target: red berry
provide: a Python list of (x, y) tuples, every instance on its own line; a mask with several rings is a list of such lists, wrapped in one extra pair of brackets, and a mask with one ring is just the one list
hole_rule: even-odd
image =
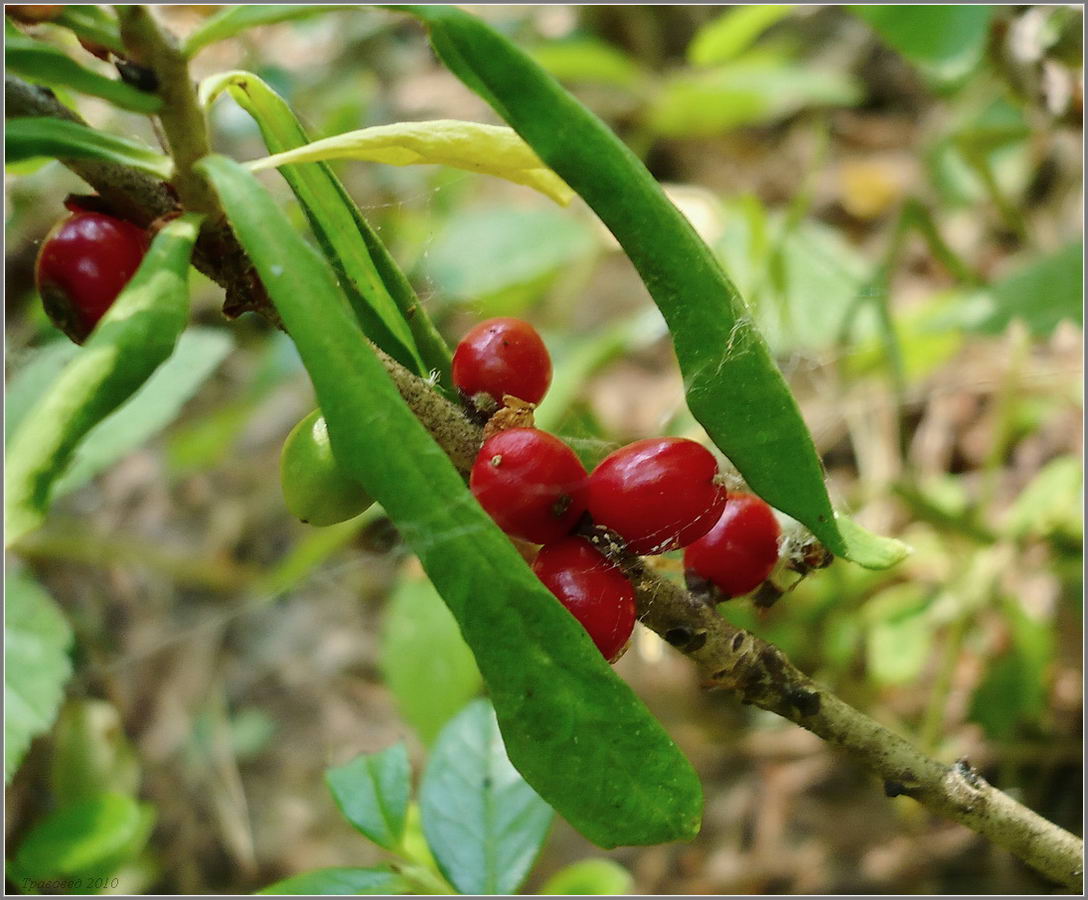
[(485, 441), (470, 473), (470, 486), (478, 501), (506, 533), (536, 543), (546, 543), (568, 535), (584, 511), (587, 473), (573, 451), (558, 438), (533, 428), (513, 428), (498, 433)]
[(504, 394), (508, 394), (530, 403), (539, 403), (550, 385), (552, 373), (550, 356), (538, 333), (526, 322), (513, 318), (492, 318), (481, 323), (468, 332), (457, 347), (452, 360), (452, 376), (454, 384), (467, 399), (481, 392), (488, 395), (500, 405)]
[(721, 518), (706, 535), (693, 543), (685, 550), (684, 561), (686, 569), (712, 582), (729, 598), (749, 593), (765, 581), (777, 562), (780, 527), (770, 507), (761, 499), (751, 494), (736, 493), (730, 495)]
[(638, 441), (614, 451), (599, 464), (589, 478), (588, 508), (594, 522), (612, 529), (624, 539), (630, 551), (637, 554), (659, 553), (685, 546), (706, 533), (720, 515), (726, 499), (726, 491), (716, 483), (717, 464), (713, 455), (697, 442), (681, 438), (658, 438)]
[(610, 562), (583, 538), (568, 537), (542, 547), (531, 568), (546, 586), (581, 623), (606, 659), (614, 661), (626, 644), (633, 630), (636, 614), (635, 592), (630, 582), (619, 568)]
[(43, 241), (36, 263), (36, 284), (47, 314), (56, 326), (77, 343), (82, 343), (105, 313), (140, 265), (147, 248), (147, 238), (143, 230), (127, 222), (102, 213), (79, 211), (58, 223)]

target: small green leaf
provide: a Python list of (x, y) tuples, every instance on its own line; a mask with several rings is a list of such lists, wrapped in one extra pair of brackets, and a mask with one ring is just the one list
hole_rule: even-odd
[[(432, 370), (438, 371), (443, 384), (450, 385), (450, 352), (404, 276), (327, 163), (284, 167), (279, 170), (297, 197), (327, 260), (334, 268), (363, 329), (370, 339), (409, 369), (425, 376)], [(274, 153), (291, 150), (308, 143), (310, 139), (285, 101), (251, 72), (234, 71), (210, 77), (201, 84), (199, 92), (202, 105), (207, 106), (224, 90), (257, 122), (267, 148)]]
[(67, 652), (72, 640), (72, 632), (62, 613), (53, 600), (30, 575), (9, 566), (5, 575), (4, 759), (5, 783), (10, 782), (33, 738), (50, 729), (61, 703), (64, 685), (72, 671)]
[(489, 688), (511, 761), (540, 795), (591, 840), (603, 846), (659, 843), (693, 836), (698, 830), (702, 801), (698, 778), (686, 759), (629, 687), (616, 676), (586, 633), (533, 574), (517, 550), (472, 497), (457, 470), (405, 404), (382, 365), (366, 343), (338, 289), (331, 270), (296, 231), (269, 195), (243, 166), (214, 155), (197, 164), (217, 190), (228, 217), (298, 347), (326, 419), (335, 457), (387, 511), (453, 614)]
[(185, 405), (212, 375), (235, 346), (231, 337), (226, 331), (203, 327), (191, 327), (180, 336), (174, 352), (130, 399), (91, 430), (75, 452), (71, 464), (54, 486), (53, 496), (57, 497), (76, 489), (144, 444), (174, 421)]
[(729, 61), (743, 52), (770, 27), (787, 16), (794, 8), (789, 5), (767, 5), (735, 6), (700, 28), (686, 50), (688, 59), (695, 66), (710, 66)]
[(478, 700), (468, 706), (444, 728), (432, 753), (420, 787), (424, 834), (444, 876), (463, 894), (513, 894), (528, 873), (546, 837), (554, 812), (525, 782), (507, 758), (494, 713), (488, 701)]
[(592, 37), (582, 36), (558, 41), (553, 41), (534, 47), (530, 52), (534, 60), (554, 77), (561, 81), (599, 84), (622, 88), (634, 88), (644, 76), (637, 62), (615, 46)]
[(71, 805), (103, 793), (112, 792), (136, 795), (140, 780), (139, 762), (134, 749), (126, 737), (121, 717), (116, 708), (106, 701), (94, 699), (72, 699), (64, 705), (53, 730), (50, 787), (54, 799), (61, 806)]
[(615, 896), (629, 894), (633, 886), (633, 878), (629, 871), (614, 861), (607, 859), (587, 859), (569, 865), (552, 876), (538, 892), (542, 895), (608, 895)]
[(376, 162), (400, 166), (423, 164), (444, 165), (472, 172), (488, 174), (535, 189), (562, 205), (568, 205), (574, 194), (510, 128), (451, 119), (383, 125), (345, 133), (313, 142), (301, 147), (248, 163), (251, 170), (259, 171), (288, 164), (343, 159)]
[(31, 38), (17, 31), (5, 31), (5, 59), (7, 71), (33, 81), (55, 87), (67, 87), (79, 92), (102, 98), (121, 108), (141, 113), (155, 113), (161, 106), (161, 100), (155, 94), (147, 93), (121, 81), (110, 79), (84, 68), (58, 48)]
[(191, 58), (208, 45), (230, 38), (253, 27), (284, 22), (342, 10), (358, 10), (356, 5), (290, 5), (286, 4), (264, 5), (247, 5), (226, 6), (210, 16), (182, 42), (182, 52), (187, 58)]
[(68, 365), (46, 393), (34, 414), (23, 420), (8, 447), (5, 476), (5, 539), (9, 544), (41, 524), (53, 487), (87, 433), (126, 401), (171, 354), (188, 316), (188, 266), (201, 217), (189, 214), (166, 225), (155, 238), (141, 266), (92, 333), (80, 355)]
[(413, 726), (425, 744), (430, 745), (446, 722), (480, 691), (482, 679), (471, 651), (464, 641), (454, 618), (430, 582), (425, 579), (406, 579), (400, 581), (390, 598), (385, 614), (381, 645), (381, 667), (387, 685), (396, 698), (401, 715)]
[(326, 780), (342, 813), (357, 829), (377, 844), (389, 850), (396, 850), (403, 838), (410, 793), (410, 767), (405, 744), (399, 743), (384, 751), (371, 754), (362, 754), (344, 765), (327, 769)]
[(926, 591), (915, 582), (891, 586), (881, 592), (865, 606), (864, 616), (868, 623), (867, 639), (867, 666), (872, 677), (878, 684), (892, 685), (910, 682), (919, 676), (932, 651), (935, 624), (929, 615), (930, 599)]
[(658, 134), (670, 137), (712, 136), (743, 126), (773, 122), (811, 106), (852, 106), (861, 99), (861, 93), (852, 77), (839, 71), (798, 63), (786, 57), (754, 60), (740, 59), (707, 71), (685, 71), (669, 78), (648, 109), (647, 116), (650, 127)]
[(369, 868), (334, 867), (316, 870), (290, 877), (255, 892), (260, 895), (346, 895), (389, 894), (398, 895), (410, 893), (410, 885), (387, 865)]
[(1075, 540), (1083, 537), (1083, 511), (1081, 501), (1083, 494), (1083, 464), (1077, 456), (1065, 455), (1051, 460), (1039, 470), (1025, 487), (1008, 511), (1004, 529), (1007, 533), (1020, 538), (1031, 536), (1048, 537), (1055, 534), (1063, 534)]
[(962, 326), (972, 331), (987, 334), (1001, 334), (1012, 320), (1024, 321), (1034, 337), (1048, 337), (1063, 320), (1083, 326), (1083, 242), (1077, 241), (1054, 253), (1031, 260), (998, 281), (986, 291), (975, 297), (971, 306), (960, 311)]
[(153, 808), (138, 803), (132, 796), (116, 793), (106, 793), (78, 803), (62, 807), (49, 814), (30, 831), (20, 845), (12, 864), (19, 877), (39, 881), (63, 878), (106, 878), (141, 851), (151, 833), (154, 817)]
[(968, 74), (982, 59), (993, 8), (987, 5), (965, 4), (933, 5), (877, 5), (851, 6), (851, 11), (874, 28), (885, 42), (938, 81), (954, 81)]
[(793, 397), (738, 292), (704, 242), (635, 155), (604, 124), (508, 40), (478, 18), (450, 6), (393, 6), (416, 16), (429, 26), (431, 43), (452, 72), (486, 100), (566, 183), (583, 197), (617, 239), (638, 271), (670, 328), (691, 412), (757, 494), (810, 529), (833, 552), (865, 566), (882, 567), (900, 559), (909, 551), (899, 542), (869, 534), (856, 523), (848, 528), (834, 515), (813, 441)]
[(44, 157), (62, 159), (87, 158), (122, 164), (165, 180), (171, 177), (174, 167), (169, 157), (156, 152), (139, 142), (96, 130), (74, 122), (53, 118), (30, 118), (7, 119), (5, 133), (6, 161), (10, 163)]

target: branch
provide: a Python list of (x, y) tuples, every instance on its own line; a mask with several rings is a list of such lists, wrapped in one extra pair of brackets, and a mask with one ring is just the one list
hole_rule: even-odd
[[(256, 312), (280, 328), (279, 318), (228, 224), (221, 216), (207, 219), (202, 227), (193, 258), (194, 266), (226, 290), (223, 314), (232, 319), (248, 311)], [(86, 159), (60, 159), (61, 163), (89, 184), (118, 216), (146, 228), (159, 218), (178, 212), (177, 192), (170, 186), (147, 175), (115, 163)], [(88, 125), (80, 116), (59, 102), (51, 90), (30, 84), (14, 76), (5, 75), (5, 118), (53, 117)]]
[[(901, 737), (850, 706), (795, 668), (778, 648), (726, 622), (710, 604), (652, 571), (642, 559), (628, 557), (619, 559), (636, 587), (640, 621), (697, 664), (707, 688), (730, 690), (744, 702), (778, 714), (850, 753), (882, 779), (887, 796), (907, 795), (933, 811), (962, 824), (1008, 850), (1056, 882), (1080, 891), (1083, 878), (1083, 841), (1026, 808), (987, 783), (963, 759), (950, 766), (929, 757)], [(483, 437), (480, 429), (465, 418), (460, 409), (433, 390), (432, 386), (375, 348), (403, 398), (463, 475), (468, 473)], [(132, 208), (132, 221), (148, 222), (169, 210), (169, 194), (162, 184), (114, 165), (67, 159), (61, 161), (122, 209)], [(80, 121), (48, 93), (8, 77), (7, 84), (8, 115), (53, 115)], [(236, 297), (253, 292), (251, 269), (226, 267), (215, 256), (201, 259), (206, 271)], [(220, 223), (216, 247), (238, 248), (229, 228)]]

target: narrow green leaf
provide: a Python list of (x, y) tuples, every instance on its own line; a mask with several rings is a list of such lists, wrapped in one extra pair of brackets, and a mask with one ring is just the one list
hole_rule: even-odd
[(410, 767), (405, 744), (399, 743), (380, 753), (360, 755), (344, 765), (327, 769), (325, 777), (339, 809), (354, 826), (376, 844), (390, 850), (396, 850), (403, 838), (410, 795)]
[(123, 55), (125, 50), (116, 18), (100, 6), (67, 4), (59, 17), (53, 20), (51, 24), (67, 28), (82, 39), (104, 46), (115, 53)]
[(453, 617), (432, 585), (424, 578), (402, 580), (392, 593), (385, 611), (381, 644), (381, 665), (386, 684), (394, 695), (403, 718), (413, 726), (425, 744), (431, 744), (446, 722), (480, 691), (482, 679), (471, 651), (464, 641)]
[(250, 28), (304, 18), (329, 12), (358, 9), (351, 5), (302, 5), (277, 4), (273, 5), (238, 5), (225, 7), (209, 17), (182, 42), (182, 52), (187, 58), (191, 58), (208, 45), (230, 38)]
[(43, 819), (25, 837), (14, 858), (13, 866), (19, 877), (39, 881), (58, 879), (89, 880), (86, 885), (73, 885), (75, 894), (82, 888), (92, 894), (89, 879), (108, 878), (123, 864), (136, 856), (146, 843), (153, 825), (154, 815), (152, 808), (138, 803), (133, 797), (118, 793), (105, 793), (81, 802), (58, 808)]
[(342, 159), (376, 162), (400, 166), (420, 164), (444, 165), (472, 172), (488, 174), (531, 187), (562, 205), (568, 205), (574, 194), (560, 179), (548, 169), (511, 128), (454, 120), (435, 120), (419, 122), (404, 122), (371, 127), (318, 140), (301, 147), (247, 163), (253, 172), (290, 164)]
[(188, 317), (188, 266), (201, 217), (190, 214), (170, 222), (155, 238), (141, 266), (92, 333), (80, 355), (67, 366), (30, 417), (24, 419), (7, 448), (5, 479), (5, 540), (9, 545), (41, 523), (55, 482), (61, 476), (84, 435), (130, 397), (171, 354)]
[(789, 15), (793, 8), (789, 5), (768, 5), (743, 5), (734, 7), (700, 28), (687, 49), (688, 60), (696, 66), (709, 66), (729, 61), (740, 54), (771, 26)]
[(52, 497), (57, 497), (76, 489), (144, 444), (174, 421), (184, 406), (215, 371), (235, 346), (231, 336), (220, 329), (193, 327), (181, 335), (173, 353), (123, 405), (103, 420), (88, 433), (75, 452), (70, 465), (54, 486)]
[(633, 886), (633, 877), (629, 871), (614, 861), (607, 859), (587, 859), (572, 864), (559, 871), (548, 880), (538, 893), (542, 895), (605, 895), (616, 896), (630, 893)]
[(104, 99), (124, 109), (147, 114), (157, 112), (162, 102), (156, 95), (144, 92), (121, 81), (110, 79), (84, 68), (58, 48), (16, 32), (5, 32), (5, 60), (7, 71), (33, 81), (51, 86), (67, 88)]
[[(283, 167), (280, 171), (298, 198), (326, 258), (332, 265), (367, 336), (402, 364), (422, 375), (437, 369), (444, 384), (450, 385), (450, 351), (422, 307), (410, 285), (327, 163)], [(207, 78), (200, 86), (200, 102), (207, 107), (224, 89), (257, 122), (267, 148), (274, 153), (290, 150), (309, 143), (308, 136), (284, 100), (257, 77), (247, 72), (229, 72)]]
[(47, 731), (52, 724), (63, 697), (63, 687), (72, 671), (67, 652), (72, 640), (72, 632), (62, 613), (53, 600), (29, 574), (10, 567), (5, 574), (4, 634), (5, 652), (4, 683), (4, 755), (5, 783), (10, 782), (33, 738)]
[(5, 133), (5, 150), (8, 163), (44, 157), (63, 159), (89, 158), (122, 164), (162, 179), (169, 179), (174, 171), (171, 159), (136, 141), (93, 129), (77, 123), (54, 118), (27, 118), (7, 119)]
[(941, 81), (953, 81), (967, 75), (980, 61), (984, 53), (993, 7), (979, 4), (913, 5), (876, 5), (849, 6), (852, 12), (873, 27), (885, 42), (927, 73)]
[(554, 814), (551, 809), (522, 778), (507, 757), (493, 709), (486, 700), (477, 700), (464, 709), (441, 733), (429, 761), (420, 786), (420, 803), (426, 840), (445, 877), (463, 894), (513, 894), (526, 877), (545, 839)]
[(340, 296), (332, 274), (250, 173), (227, 158), (212, 156), (197, 165), (217, 189), (229, 219), (293, 337), (313, 381), (337, 459), (387, 511), (453, 613), (489, 687), (510, 759), (535, 790), (589, 839), (603, 846), (657, 843), (694, 836), (698, 829), (702, 800), (698, 778), (687, 761), (627, 685), (616, 676), (583, 630), (534, 576), (519, 553), (473, 499), (452, 464), (405, 405)]
[(255, 892), (260, 895), (350, 895), (387, 894), (398, 895), (410, 893), (412, 887), (388, 866), (367, 868), (335, 867), (320, 869), (290, 877)]
[(432, 45), (454, 73), (492, 105), (552, 169), (585, 199), (621, 243), (668, 322), (686, 387), (689, 409), (758, 495), (808, 527), (831, 551), (865, 566), (882, 567), (908, 552), (900, 542), (870, 534), (856, 524), (846, 530), (834, 515), (823, 478), (822, 466), (796, 403), (753, 323), (749, 310), (714, 256), (634, 154), (598, 119), (505, 38), (477, 18), (450, 6), (406, 6), (393, 8), (413, 13), (429, 26)]

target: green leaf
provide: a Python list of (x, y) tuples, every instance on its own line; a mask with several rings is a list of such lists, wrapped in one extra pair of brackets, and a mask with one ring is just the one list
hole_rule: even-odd
[(529, 52), (534, 60), (554, 77), (562, 81), (599, 84), (622, 88), (635, 88), (645, 76), (637, 62), (618, 48), (593, 37), (581, 36), (558, 41), (554, 41), (536, 46)]
[(106, 701), (94, 699), (72, 699), (62, 708), (52, 735), (52, 752), (50, 764), (50, 790), (55, 801), (62, 806), (73, 804), (107, 792), (114, 792), (135, 795), (139, 787), (140, 777), (139, 763), (134, 749), (126, 737), (122, 720), (116, 708)]
[(537, 893), (544, 895), (608, 895), (615, 896), (629, 894), (633, 887), (633, 878), (629, 871), (614, 861), (607, 859), (587, 859), (569, 865), (552, 876)]
[(862, 5), (849, 7), (852, 12), (873, 27), (885, 42), (921, 68), (924, 72), (941, 81), (954, 81), (968, 74), (983, 57), (993, 7), (986, 5), (965, 4), (945, 5), (918, 5)]
[(1019, 495), (1008, 512), (1003, 530), (1010, 535), (1021, 538), (1032, 536), (1048, 537), (1055, 534), (1063, 534), (1079, 541), (1083, 535), (1083, 513), (1081, 501), (1083, 494), (1083, 467), (1080, 459), (1072, 455), (1064, 455), (1051, 460), (1040, 469)]
[(863, 615), (869, 624), (866, 637), (868, 671), (876, 683), (884, 685), (904, 684), (918, 678), (932, 651), (935, 624), (929, 615), (930, 599), (926, 589), (915, 583), (893, 585), (881, 592), (866, 605)]
[(457, 211), (447, 220), (429, 248), (424, 263), (424, 274), (438, 285), (442, 294), (454, 301), (486, 303), (487, 299), (516, 287), (533, 283), (587, 257), (598, 248), (598, 240), (586, 222), (549, 207), (537, 208), (490, 206), (483, 209), (470, 208)]
[(67, 4), (58, 18), (52, 20), (51, 24), (69, 29), (80, 38), (106, 47), (117, 54), (124, 55), (125, 50), (116, 18), (100, 6)]
[(521, 777), (507, 758), (493, 709), (486, 700), (477, 700), (464, 709), (441, 733), (421, 782), (420, 797), (424, 834), (444, 876), (463, 894), (513, 894), (527, 875), (545, 839), (553, 816), (552, 810)]
[(700, 28), (687, 48), (687, 58), (695, 66), (710, 66), (729, 61), (743, 52), (770, 27), (790, 14), (793, 7), (788, 5), (735, 6)]
[(389, 850), (397, 849), (403, 837), (410, 794), (410, 767), (405, 744), (399, 743), (384, 751), (371, 754), (362, 754), (342, 766), (329, 768), (326, 772), (326, 780), (342, 813), (357, 829), (377, 844)]
[(200, 217), (191, 214), (172, 221), (156, 236), (141, 266), (92, 333), (82, 353), (66, 367), (42, 399), (34, 415), (24, 419), (8, 446), (5, 476), (5, 540), (10, 544), (42, 522), (54, 483), (62, 475), (79, 444), (90, 430), (125, 402), (171, 354), (188, 316), (188, 267)]
[(741, 59), (708, 71), (683, 72), (668, 79), (648, 109), (647, 116), (650, 128), (658, 134), (669, 137), (714, 136), (738, 127), (773, 122), (811, 106), (852, 106), (862, 98), (855, 81), (848, 75), (834, 70), (795, 62), (786, 58), (756, 60)]
[(314, 895), (405, 894), (410, 892), (410, 885), (387, 865), (369, 868), (335, 867), (320, 869), (290, 877), (260, 890), (255, 894)]
[(253, 27), (309, 17), (329, 12), (359, 9), (352, 5), (300, 5), (277, 4), (273, 5), (240, 5), (225, 7), (209, 17), (182, 42), (182, 54), (190, 58), (210, 44), (230, 38)]
[(98, 474), (144, 444), (171, 423), (232, 350), (234, 345), (230, 334), (217, 329), (194, 327), (181, 334), (174, 352), (129, 400), (90, 431), (75, 452), (70, 465), (53, 487), (54, 498), (81, 487)]
[(538, 159), (530, 148), (508, 127), (453, 120), (435, 120), (419, 122), (403, 122), (352, 131), (309, 143), (301, 147), (247, 163), (253, 172), (290, 164), (342, 159), (376, 162), (400, 166), (423, 164), (443, 165), (472, 172), (489, 174), (519, 184), (531, 187), (562, 205), (568, 205), (574, 193)]
[[(150, 806), (139, 804), (133, 797), (118, 793), (106, 793), (78, 803), (59, 808), (45, 817), (29, 832), (20, 845), (12, 864), (19, 877), (39, 881), (63, 878), (77, 879), (108, 878), (123, 864), (136, 856), (146, 843), (153, 825), (154, 813)], [(83, 885), (76, 885), (76, 893)]]
[(55, 380), (66, 365), (80, 353), (80, 348), (67, 339), (52, 341), (30, 352), (28, 361), (14, 360), (12, 354), (7, 357), (10, 365), (19, 367), (7, 382), (5, 393), (5, 440), (9, 440), (27, 414), (33, 410), (50, 385)]
[(589, 839), (601, 845), (650, 844), (690, 837), (697, 833), (702, 802), (699, 780), (687, 761), (627, 685), (614, 674), (586, 633), (537, 579), (513, 545), (472, 498), (453, 465), (406, 406), (342, 300), (332, 274), (250, 173), (230, 160), (214, 155), (197, 166), (213, 182), (234, 228), (297, 345), (323, 410), (336, 458), (388, 512), (456, 619), (491, 693), (511, 761), (538, 793)]
[(7, 72), (53, 87), (64, 87), (104, 99), (123, 109), (148, 114), (156, 112), (161, 106), (161, 100), (155, 94), (147, 93), (121, 81), (110, 79), (84, 68), (56, 47), (28, 37), (17, 31), (5, 31), (5, 60)]
[(154, 151), (137, 141), (93, 129), (77, 123), (59, 119), (30, 117), (6, 120), (5, 139), (6, 160), (10, 163), (45, 157), (63, 159), (87, 158), (116, 163), (134, 168), (164, 180), (172, 177), (173, 165), (169, 157)]
[(1012, 639), (1012, 647), (991, 663), (982, 682), (976, 689), (969, 706), (969, 719), (982, 725), (988, 738), (1001, 741), (1012, 739), (1022, 723), (1037, 721), (1047, 708), (1047, 672), (1054, 655), (1054, 634), (1052, 624), (1027, 615), (1016, 601), (1005, 600), (1003, 609)]
[(953, 313), (953, 317), (963, 328), (977, 333), (1000, 334), (1012, 320), (1024, 321), (1033, 336), (1048, 337), (1063, 320), (1083, 327), (1083, 281), (1082, 276), (1083, 242), (1077, 241), (1052, 254), (1035, 259), (1021, 266), (983, 292), (975, 295), (967, 305)]
[(67, 652), (72, 640), (72, 632), (62, 613), (53, 600), (30, 575), (9, 566), (5, 575), (4, 759), (5, 765), (5, 783), (10, 782), (33, 738), (47, 731), (52, 725), (63, 696), (63, 687), (72, 671)]
[(424, 743), (430, 745), (446, 722), (480, 691), (482, 679), (471, 651), (465, 643), (455, 620), (430, 582), (425, 579), (402, 579), (392, 593), (385, 614), (381, 645), (381, 666), (386, 684), (395, 697), (401, 715), (417, 732)]
[(640, 274), (669, 325), (685, 385), (689, 409), (758, 495), (805, 525), (832, 551), (865, 566), (882, 567), (903, 557), (909, 550), (897, 541), (872, 535), (856, 524), (846, 532), (832, 510), (818, 456), (799, 409), (737, 291), (709, 249), (642, 164), (608, 128), (511, 43), (477, 18), (448, 6), (402, 6), (394, 9), (411, 12), (429, 25), (432, 44), (453, 72), (494, 107), (552, 169), (580, 194), (614, 234)]
[[(450, 385), (450, 352), (403, 274), (326, 162), (311, 165), (285, 166), (279, 170), (297, 197), (326, 258), (335, 270), (364, 332), (380, 347), (411, 370), (423, 375), (438, 370), (443, 384)], [(275, 154), (310, 143), (308, 136), (284, 100), (256, 76), (246, 72), (229, 72), (206, 79), (200, 86), (200, 101), (207, 107), (223, 89), (257, 122), (267, 148)]]

